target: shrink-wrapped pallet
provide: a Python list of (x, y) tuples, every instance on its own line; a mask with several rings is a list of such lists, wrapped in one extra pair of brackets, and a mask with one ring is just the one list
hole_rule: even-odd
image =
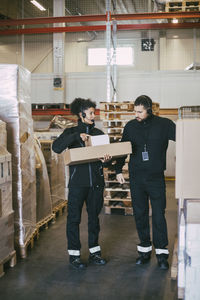
[(0, 121), (0, 136), (1, 146), (5, 148), (7, 148), (7, 136), (6, 127), (6, 123), (1, 120)]
[(43, 152), (47, 167), (48, 172), (51, 191), (51, 195), (52, 203), (53, 208), (60, 204), (62, 202), (66, 200), (65, 185), (65, 169), (64, 158), (63, 154), (59, 155), (52, 151), (52, 144), (53, 140), (40, 140), (42, 151)]
[(0, 93), (0, 117), (7, 125), (7, 149), (12, 155), (12, 177), (13, 203), (15, 227), (15, 240), (21, 251), (22, 257), (23, 255), (24, 247), (35, 231), (36, 223), (36, 189), (35, 166), (35, 158), (33, 136), (33, 124), (31, 112), (30, 87), (31, 80), (29, 71), (24, 68), (17, 65), (0, 64), (0, 78), (1, 82)]
[(37, 223), (48, 217), (52, 214), (52, 208), (51, 197), (49, 179), (45, 160), (38, 140), (35, 139), (35, 146), (36, 166), (36, 201), (37, 203), (36, 208), (37, 206), (36, 213), (36, 217)]
[(0, 146), (0, 218), (5, 216), (11, 213), (13, 209), (12, 208), (12, 183), (11, 156), (8, 152), (5, 147)]
[(69, 171), (69, 167), (64, 164), (64, 153), (58, 154), (52, 151), (52, 143), (62, 132), (62, 130), (57, 130), (55, 131), (35, 132), (35, 136), (40, 140), (41, 146), (45, 159), (49, 176), (50, 185), (52, 197), (52, 203), (53, 207), (60, 203), (64, 200), (65, 201), (68, 197), (68, 191)]
[(14, 215), (12, 210), (9, 214), (0, 218), (0, 229), (1, 227), (0, 236), (0, 241), (1, 245), (0, 250), (0, 263), (9, 255), (14, 251)]

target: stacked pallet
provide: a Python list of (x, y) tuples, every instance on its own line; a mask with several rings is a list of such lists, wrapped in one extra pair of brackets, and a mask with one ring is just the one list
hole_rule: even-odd
[[(124, 176), (126, 179), (126, 183), (123, 185), (119, 184), (116, 179), (116, 175), (112, 165), (104, 171), (105, 183), (104, 201), (105, 211), (106, 214), (110, 214), (114, 213), (128, 215), (132, 215), (133, 213), (131, 202), (130, 191), (128, 177), (128, 160), (124, 167), (125, 172)], [(120, 141), (122, 136), (123, 130), (127, 122), (133, 118), (134, 105), (133, 102), (100, 102), (100, 118), (103, 122), (103, 129), (104, 133), (109, 135), (110, 141), (111, 143)]]
[(0, 236), (0, 277), (4, 275), (4, 264), (8, 262), (12, 268), (16, 263), (16, 254), (14, 248), (14, 213), (12, 207), (12, 178), (11, 161), (11, 157), (10, 153), (6, 150), (6, 127), (4, 122), (0, 120), (0, 135), (2, 139), (2, 143), (0, 147), (0, 229), (1, 227)]
[[(104, 196), (105, 213), (110, 214), (114, 213), (118, 213), (126, 215), (133, 215), (133, 211), (131, 202), (130, 189), (130, 185), (128, 179), (129, 178), (128, 171), (128, 157), (123, 168), (123, 174), (126, 181), (124, 185), (119, 184), (116, 179), (116, 176), (112, 165), (105, 170), (104, 178), (105, 176), (105, 198)], [(111, 143), (115, 142), (119, 142), (121, 140), (124, 127), (128, 121), (134, 118), (134, 102), (100, 102), (100, 118), (103, 123), (103, 129), (104, 133), (108, 134), (110, 139)], [(159, 115), (159, 103), (153, 103), (152, 108), (154, 114)]]
[(188, 12), (195, 11), (200, 11), (200, 1), (188, 0), (187, 1), (183, 0), (184, 1), (178, 0), (170, 0), (170, 1), (166, 3), (165, 10), (167, 12), (185, 12), (190, 11)]

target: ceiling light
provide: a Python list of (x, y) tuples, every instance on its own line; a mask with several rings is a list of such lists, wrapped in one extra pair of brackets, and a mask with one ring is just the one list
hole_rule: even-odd
[(177, 35), (173, 35), (173, 38), (179, 38), (179, 36)]
[(33, 0), (29, 1), (39, 9), (42, 11), (46, 11), (46, 9), (39, 3), (35, 0)]
[(178, 23), (178, 19), (172, 19), (172, 23), (175, 23), (173, 24)]

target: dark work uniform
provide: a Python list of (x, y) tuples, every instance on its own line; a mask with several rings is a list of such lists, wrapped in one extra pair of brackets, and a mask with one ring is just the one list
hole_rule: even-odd
[[(152, 219), (153, 243), (157, 255), (170, 253), (166, 248), (168, 244), (167, 229), (165, 216), (166, 200), (165, 188), (164, 171), (166, 168), (166, 153), (169, 139), (175, 141), (175, 126), (174, 122), (166, 118), (162, 118), (154, 115), (150, 115), (144, 120), (140, 122), (135, 119), (128, 122), (125, 127), (123, 133), (122, 142), (129, 141), (132, 143), (132, 154), (130, 155), (129, 168), (130, 185), (132, 201), (138, 235), (139, 235), (140, 243), (137, 248), (139, 252), (152, 252), (149, 223), (149, 199), (150, 199), (152, 210)], [(117, 159), (116, 170), (117, 174), (122, 173), (122, 168), (125, 162), (125, 157)]]
[[(100, 251), (100, 247), (98, 243), (98, 239), (100, 228), (98, 217), (103, 205), (104, 176), (103, 175), (103, 165), (101, 161), (96, 162), (80, 164), (69, 166), (70, 175), (69, 182), (68, 208), (67, 227), (68, 251), (69, 255), (80, 256), (80, 252), (81, 246), (79, 232), (79, 227), (81, 220), (81, 214), (84, 201), (86, 202), (88, 217), (88, 240), (90, 253), (92, 254)], [(104, 134), (102, 131), (94, 127), (94, 124), (91, 125), (82, 123), (79, 119), (78, 126), (66, 129), (64, 131), (53, 143), (52, 148), (56, 153), (60, 153), (67, 148), (71, 149), (72, 148), (85, 147), (85, 144), (80, 137), (80, 133), (86, 133), (93, 136), (96, 135), (100, 135)]]

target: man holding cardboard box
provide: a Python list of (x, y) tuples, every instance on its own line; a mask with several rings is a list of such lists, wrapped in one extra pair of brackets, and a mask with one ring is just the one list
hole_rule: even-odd
[[(81, 246), (79, 232), (79, 227), (81, 220), (81, 213), (84, 202), (86, 202), (88, 217), (88, 240), (90, 256), (89, 257), (89, 262), (98, 265), (105, 265), (106, 261), (101, 256), (101, 249), (99, 245), (98, 240), (100, 230), (99, 219), (99, 215), (103, 205), (104, 178), (103, 171), (103, 164), (112, 158), (108, 155), (104, 155), (103, 159), (93, 162), (91, 162), (69, 165), (70, 172), (69, 185), (68, 206), (67, 229), (68, 250), (70, 265), (77, 269), (83, 269), (87, 266), (80, 260), (80, 252)], [(85, 147), (85, 145), (88, 140), (89, 136), (95, 136), (104, 134), (100, 129), (95, 128), (94, 121), (96, 104), (88, 99), (77, 98), (72, 103), (70, 108), (72, 113), (78, 116), (78, 125), (75, 127), (65, 129), (63, 133), (53, 142), (52, 148), (56, 153), (60, 153), (66, 149)]]
[[(169, 119), (156, 116), (152, 114), (152, 101), (148, 96), (142, 95), (136, 99), (134, 105), (135, 115), (135, 119), (128, 122), (125, 127), (123, 133), (122, 142), (129, 141), (132, 143), (133, 152), (130, 156), (129, 167), (130, 185), (132, 201), (138, 235), (141, 243), (137, 246), (139, 256), (136, 261), (136, 264), (142, 264), (146, 263), (150, 260), (152, 249), (152, 245), (150, 236), (149, 219), (149, 199), (150, 199), (152, 210), (153, 243), (155, 250), (158, 263), (160, 269), (168, 269), (169, 267), (167, 259), (169, 254), (167, 247), (168, 243), (167, 228), (165, 216), (166, 200), (164, 175), (164, 171), (166, 167), (166, 153), (169, 139), (175, 141), (175, 124)], [(116, 167), (117, 180), (122, 184), (125, 182), (122, 173), (122, 168), (125, 162), (125, 158), (118, 158)]]

